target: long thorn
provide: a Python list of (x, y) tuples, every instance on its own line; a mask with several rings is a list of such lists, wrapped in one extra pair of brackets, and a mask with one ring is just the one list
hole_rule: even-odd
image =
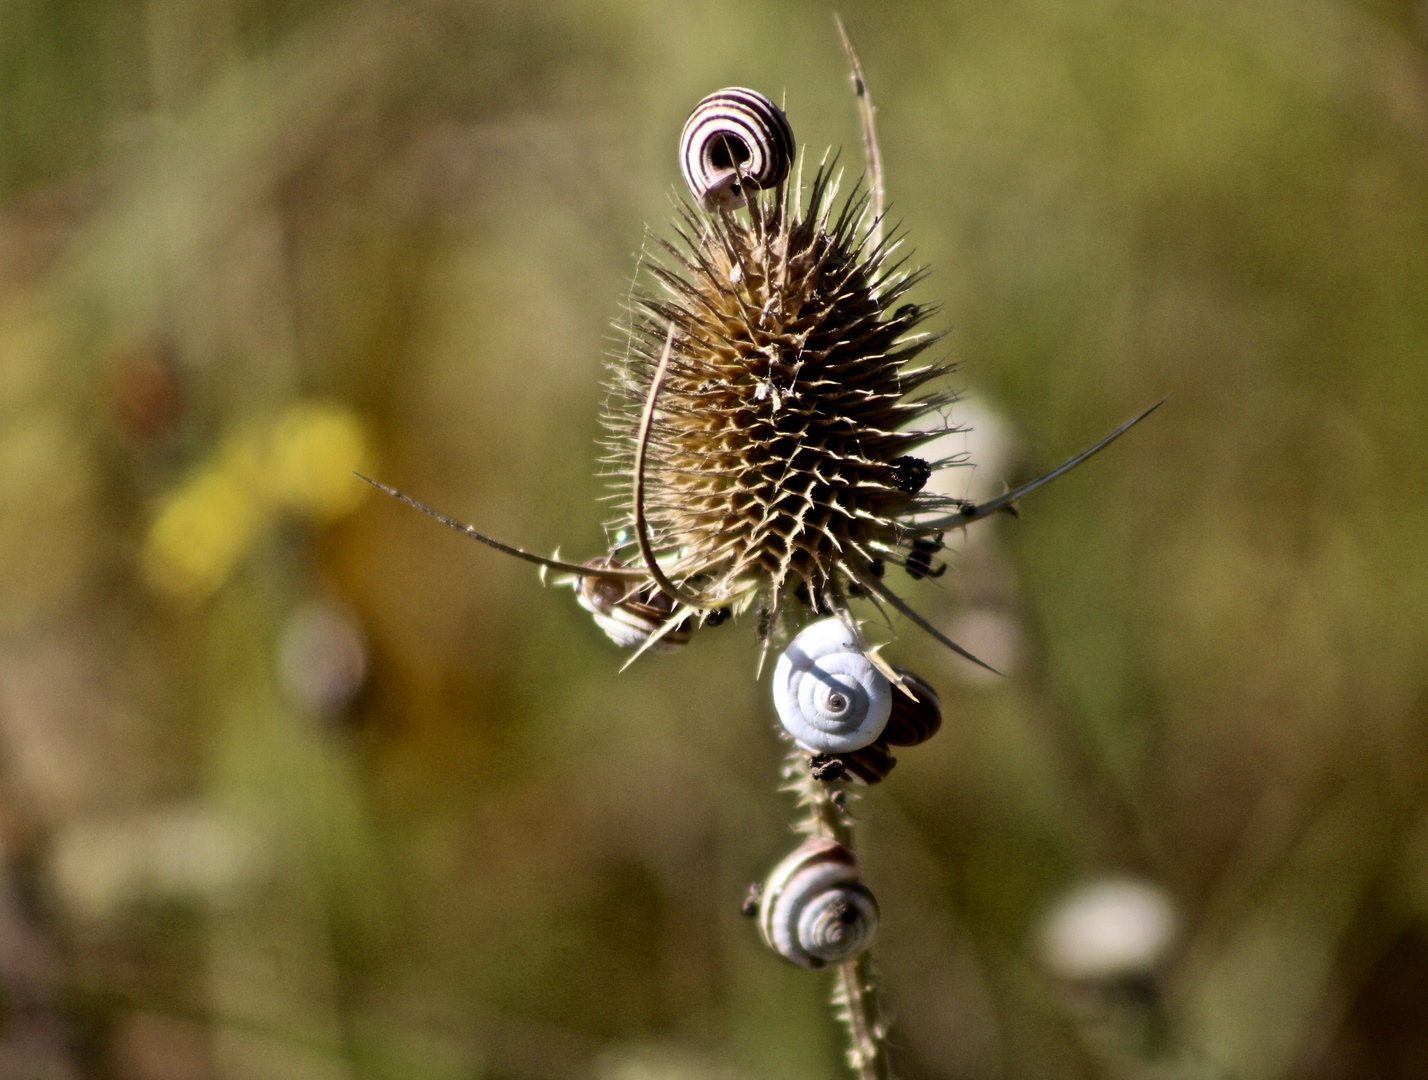
[(884, 211), (884, 187), (882, 163), (874, 120), (875, 109), (869, 96), (858, 57), (839, 15), (835, 11), (834, 19), (851, 68), (854, 92), (857, 99), (865, 159), (868, 170), (868, 180), (872, 203), (872, 229), (875, 245), (881, 243)]
[(654, 374), (638, 426), (635, 455), (633, 465), (633, 492), (636, 539), (649, 576), (671, 598), (691, 608), (708, 610), (722, 606), (723, 601), (687, 593), (669, 579), (658, 565), (650, 538), (645, 509), (645, 462), (653, 418), (660, 390), (669, 365), (675, 328), (671, 322), (659, 362)]
[(926, 535), (965, 525), (989, 516), (1012, 505), (1021, 498), (1081, 464), (1105, 448), (1151, 414), (1168, 400), (1168, 395), (1122, 425), (1094, 445), (1050, 471), (1022, 486), (984, 503), (967, 506), (957, 513), (930, 522), (919, 522), (911, 531), (918, 535)]
[(354, 475), (389, 495), (419, 510), (444, 524), (502, 552), (546, 568), (570, 572), (581, 576), (646, 581), (650, 578), (644, 570), (628, 568), (597, 568), (546, 557), (504, 543), (478, 531), (473, 527), (451, 518), (399, 491), (360, 473)]
[(997, 675), (1002, 673), (944, 635), (900, 598), (895, 595), (883, 582), (869, 575), (858, 576), (858, 583), (882, 599), (929, 634), (958, 654)]

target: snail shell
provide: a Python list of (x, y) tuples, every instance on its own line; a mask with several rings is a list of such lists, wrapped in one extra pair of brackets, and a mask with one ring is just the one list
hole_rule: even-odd
[(815, 968), (852, 959), (871, 945), (877, 929), (879, 912), (874, 896), (861, 879), (855, 854), (843, 845), (826, 838), (810, 838), (775, 867), (762, 892), (759, 908), (760, 931), (766, 943), (786, 959), (805, 967)]
[(884, 737), (865, 747), (842, 755), (814, 755), (809, 762), (810, 770), (815, 779), (828, 781), (837, 780), (849, 777), (865, 785), (873, 785), (886, 778), (898, 761), (892, 756)]
[(705, 210), (736, 209), (745, 203), (744, 184), (760, 190), (774, 187), (787, 176), (795, 151), (794, 134), (783, 111), (764, 95), (752, 90), (736, 87), (719, 90), (699, 101), (685, 124), (679, 144), (682, 174), (696, 200)]
[[(668, 621), (673, 609), (673, 602), (659, 590), (632, 591), (627, 581), (591, 574), (579, 578), (576, 593), (577, 603), (592, 614), (597, 624), (618, 647), (630, 649), (639, 648)], [(691, 631), (687, 619), (681, 625), (669, 631), (649, 648), (651, 652), (674, 652), (688, 643)], [(604, 556), (585, 563), (594, 571), (615, 566), (614, 560)]]
[(817, 621), (800, 632), (782, 653), (775, 668), (773, 690), (775, 705), (782, 726), (799, 744), (814, 753), (843, 754), (867, 746), (879, 737), (888, 719), (893, 697), (890, 683), (859, 648), (850, 629), (837, 617)]
[(879, 741), (892, 746), (913, 746), (926, 741), (939, 730), (942, 720), (940, 700), (936, 692), (925, 680), (905, 669), (895, 668), (915, 697), (915, 701), (900, 690), (894, 693), (889, 718)]

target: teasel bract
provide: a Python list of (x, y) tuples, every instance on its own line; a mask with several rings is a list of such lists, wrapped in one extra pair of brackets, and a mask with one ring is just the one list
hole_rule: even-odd
[(914, 451), (949, 430), (944, 414), (956, 395), (928, 386), (951, 370), (946, 364), (918, 362), (937, 336), (920, 330), (933, 309), (907, 298), (923, 275), (902, 256), (903, 237), (884, 232), (880, 166), (859, 79), (871, 176), (840, 200), (837, 160), (824, 157), (805, 186), (784, 112), (761, 93), (737, 87), (719, 91), (698, 102), (684, 130), (679, 158), (695, 204), (682, 203), (674, 241), (655, 238), (661, 255), (644, 261), (649, 280), (632, 297), (625, 352), (615, 361), (606, 416), (608, 457), (621, 507), (612, 523), (609, 551), (582, 564), (549, 558), (495, 540), (372, 480), (375, 485), (489, 545), (565, 575), (613, 641), (641, 652), (682, 646), (696, 621), (708, 624), (757, 606), (765, 639), (795, 596), (819, 614), (836, 614), (859, 636), (847, 600), (861, 595), (889, 605), (966, 658), (983, 663), (918, 615), (882, 581), (886, 565), (902, 566), (912, 578), (929, 576), (942, 534), (993, 514), (1096, 453), (1157, 407), (1153, 406), (1062, 466), (996, 499), (976, 505), (923, 490), (933, 471), (963, 462), (917, 458)]

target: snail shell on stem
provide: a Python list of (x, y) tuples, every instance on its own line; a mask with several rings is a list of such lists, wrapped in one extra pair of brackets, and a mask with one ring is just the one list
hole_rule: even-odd
[(833, 781), (850, 778), (864, 785), (872, 785), (880, 782), (888, 776), (898, 761), (891, 753), (885, 740), (879, 739), (870, 745), (843, 755), (814, 754), (809, 760), (809, 770), (814, 779), (822, 781)]
[(804, 967), (817, 968), (850, 960), (868, 948), (876, 933), (879, 915), (876, 900), (862, 881), (854, 852), (836, 841), (819, 837), (808, 840), (776, 866), (764, 887), (759, 904), (759, 926), (765, 942), (783, 957)]
[(795, 151), (793, 132), (783, 111), (763, 94), (744, 88), (733, 87), (719, 90), (699, 101), (685, 124), (679, 143), (682, 174), (696, 200), (704, 210), (733, 210), (746, 204), (745, 185), (761, 190), (778, 185), (788, 174)]
[(809, 760), (809, 767), (814, 780), (833, 781), (849, 778), (866, 785), (876, 784), (888, 776), (897, 761), (888, 748), (916, 745), (932, 737), (941, 726), (941, 707), (937, 693), (926, 681), (906, 669), (894, 668), (906, 689), (916, 696), (915, 700), (900, 689), (893, 691), (888, 721), (876, 741), (858, 749), (838, 754), (816, 753)]
[(887, 722), (892, 705), (892, 686), (859, 647), (852, 631), (836, 616), (813, 623), (798, 634), (780, 656), (775, 668), (773, 690), (775, 706), (782, 726), (800, 745), (814, 753), (841, 754), (865, 747), (877, 740)]
[(879, 741), (892, 746), (913, 746), (928, 740), (940, 729), (942, 718), (940, 699), (936, 691), (924, 679), (905, 669), (894, 668), (913, 697), (900, 691), (894, 693), (889, 718)]

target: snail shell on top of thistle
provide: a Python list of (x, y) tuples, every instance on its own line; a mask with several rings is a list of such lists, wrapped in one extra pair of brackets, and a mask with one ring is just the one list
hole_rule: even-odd
[(766, 943), (785, 958), (804, 967), (817, 968), (851, 959), (868, 948), (876, 933), (879, 915), (876, 899), (861, 878), (855, 854), (845, 846), (828, 838), (811, 838), (777, 865), (763, 888), (759, 908), (759, 928)]
[(763, 191), (777, 185), (787, 176), (795, 151), (794, 133), (783, 111), (763, 94), (745, 88), (731, 87), (714, 92), (699, 102), (685, 124), (680, 141), (681, 171), (694, 197), (704, 210), (736, 209), (745, 203), (744, 184)]
[[(673, 601), (656, 589), (642, 592), (620, 579), (598, 576), (599, 569), (615, 567), (616, 562), (607, 556), (588, 561), (593, 573), (579, 578), (576, 588), (577, 603), (592, 614), (597, 624), (616, 645), (622, 648), (635, 649), (644, 645), (649, 638), (660, 630), (672, 615)], [(649, 648), (651, 652), (674, 652), (688, 643), (691, 632), (687, 619), (682, 624), (668, 631)]]
[(773, 691), (775, 705), (782, 727), (802, 746), (815, 753), (842, 754), (868, 746), (878, 738), (887, 723), (893, 701), (890, 681), (878, 671), (858, 645), (853, 632), (837, 616), (812, 623), (796, 636), (780, 656), (775, 668)]

